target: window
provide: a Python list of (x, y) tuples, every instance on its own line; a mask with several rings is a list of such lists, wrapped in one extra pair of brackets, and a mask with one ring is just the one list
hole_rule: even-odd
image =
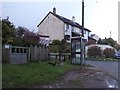
[(86, 30), (84, 30), (84, 34), (86, 34)]
[(69, 24), (66, 24), (66, 29), (69, 29)]
[(72, 33), (74, 31), (74, 27), (72, 25)]
[(65, 35), (65, 39), (67, 40), (70, 40), (70, 35)]
[(79, 33), (82, 34), (82, 30), (80, 29), (79, 28)]

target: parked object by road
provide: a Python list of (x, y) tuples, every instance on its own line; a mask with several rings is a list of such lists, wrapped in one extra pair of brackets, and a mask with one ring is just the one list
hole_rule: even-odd
[(115, 58), (120, 59), (120, 50), (115, 53)]

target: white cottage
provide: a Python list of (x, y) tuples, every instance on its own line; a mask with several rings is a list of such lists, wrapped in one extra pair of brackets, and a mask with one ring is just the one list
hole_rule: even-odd
[[(51, 41), (56, 39), (60, 40), (65, 39), (69, 42), (72, 42), (69, 40), (71, 40), (70, 38), (75, 36), (76, 35), (80, 36), (82, 33), (82, 27), (79, 23), (75, 22), (75, 18), (73, 15), (72, 20), (66, 18), (57, 14), (56, 13), (56, 8), (53, 8), (53, 12), (49, 12), (44, 18), (38, 25), (37, 28), (38, 26), (38, 34), (41, 35), (45, 35), (49, 36), (49, 37)], [(90, 33), (91, 31), (85, 28), (84, 29), (84, 39), (88, 40), (88, 36), (90, 36)]]

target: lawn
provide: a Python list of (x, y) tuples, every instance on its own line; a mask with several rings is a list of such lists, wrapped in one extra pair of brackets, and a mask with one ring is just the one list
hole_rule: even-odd
[(2, 67), (2, 87), (5, 88), (13, 88), (24, 87), (37, 84), (48, 84), (56, 81), (60, 79), (60, 76), (64, 74), (66, 72), (73, 69), (77, 69), (81, 67), (78, 65), (71, 65), (70, 62), (64, 62), (64, 65), (62, 66), (53, 66), (44, 61), (45, 62), (40, 62), (28, 64), (17, 65), (9, 64), (3, 64)]

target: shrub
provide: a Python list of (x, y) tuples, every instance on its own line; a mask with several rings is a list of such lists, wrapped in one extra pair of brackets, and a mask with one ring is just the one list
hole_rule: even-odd
[(101, 57), (102, 56), (102, 52), (101, 48), (97, 46), (93, 46), (93, 47), (88, 48), (88, 53), (87, 53), (89, 57), (98, 58), (96, 57)]
[(49, 48), (49, 52), (52, 53), (58, 53), (60, 49), (60, 46), (58, 45), (50, 45)]
[(115, 53), (115, 49), (110, 48), (106, 48), (103, 52), (104, 56), (107, 58), (113, 58)]
[(49, 51), (52, 53), (59, 53), (60, 50), (62, 53), (70, 53), (70, 48), (71, 48), (69, 43), (67, 43), (65, 39), (60, 40), (62, 41), (56, 39), (55, 41), (54, 39), (51, 45), (49, 45)]
[(53, 40), (52, 45), (60, 45), (61, 41), (56, 39), (57, 40)]

